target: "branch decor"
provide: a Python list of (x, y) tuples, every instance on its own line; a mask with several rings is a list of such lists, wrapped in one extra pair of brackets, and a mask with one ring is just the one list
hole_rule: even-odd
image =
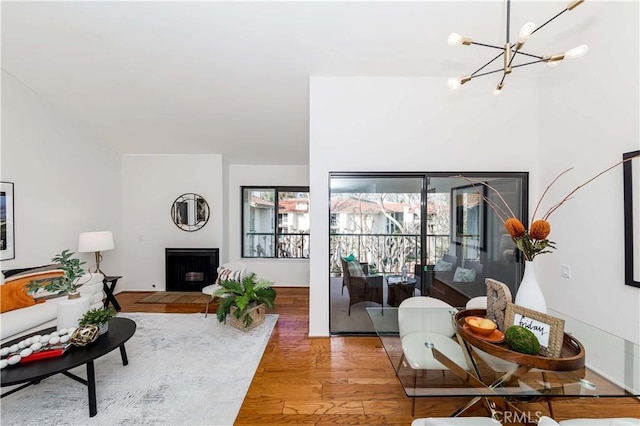
[[(523, 254), (525, 261), (532, 261), (538, 254), (550, 253), (556, 248), (555, 243), (547, 238), (552, 230), (548, 220), (551, 214), (558, 210), (563, 204), (573, 198), (576, 192), (602, 175), (634, 157), (631, 157), (621, 161), (601, 171), (586, 181), (577, 186), (558, 202), (552, 205), (539, 219), (535, 219), (541, 204), (550, 189), (559, 179), (574, 168), (566, 169), (553, 179), (544, 191), (537, 204), (533, 214), (531, 227), (527, 230), (520, 219), (518, 219), (498, 190), (485, 182), (463, 176), (458, 176), (470, 182), (488, 205), (503, 223), (505, 228), (518, 248)], [(497, 203), (489, 198), (480, 187), (485, 187), (495, 192), (502, 204)]]

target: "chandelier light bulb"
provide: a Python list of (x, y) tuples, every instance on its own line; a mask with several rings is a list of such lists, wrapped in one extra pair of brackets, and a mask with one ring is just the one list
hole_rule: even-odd
[(535, 30), (536, 26), (533, 22), (531, 22), (524, 24), (521, 28), (519, 34), (518, 43), (523, 45), (532, 33)]
[(454, 90), (458, 88), (461, 85), (460, 78), (453, 77), (448, 79), (447, 84), (450, 89)]
[(574, 48), (567, 51), (564, 56), (567, 58), (579, 58), (583, 56), (587, 53), (588, 49), (588, 45), (581, 45), (579, 46)]
[(448, 37), (447, 41), (449, 45), (460, 45), (462, 42), (463, 37), (459, 34), (455, 33), (451, 33)]
[(461, 85), (464, 84), (472, 79), (472, 76), (463, 76), (465, 77), (455, 78), (450, 78), (448, 79), (447, 84), (453, 91)]
[(467, 46), (472, 44), (472, 39), (467, 37), (464, 37), (456, 33), (451, 33), (448, 38), (447, 41), (449, 45), (467, 45)]
[(494, 93), (496, 96), (502, 94), (503, 84), (499, 83), (494, 91)]

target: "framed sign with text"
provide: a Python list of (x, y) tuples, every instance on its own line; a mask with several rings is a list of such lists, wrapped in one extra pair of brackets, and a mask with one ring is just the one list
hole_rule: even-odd
[(540, 344), (540, 354), (549, 357), (559, 357), (562, 349), (564, 330), (564, 320), (559, 318), (555, 317), (508, 302), (505, 315), (505, 329), (512, 325), (519, 325), (531, 331), (537, 337)]

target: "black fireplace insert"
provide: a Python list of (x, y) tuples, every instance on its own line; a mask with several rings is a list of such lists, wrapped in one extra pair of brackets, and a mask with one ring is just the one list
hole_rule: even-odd
[(206, 286), (214, 283), (217, 275), (217, 269), (219, 265), (219, 248), (165, 248), (165, 255), (166, 283), (166, 291), (200, 291)]

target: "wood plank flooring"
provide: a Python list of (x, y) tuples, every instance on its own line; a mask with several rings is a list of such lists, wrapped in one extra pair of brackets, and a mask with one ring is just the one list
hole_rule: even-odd
[[(411, 411), (411, 399), (406, 397), (378, 337), (350, 337), (308, 338), (308, 314), (309, 288), (277, 288), (278, 294), (273, 312), (280, 315), (237, 418), (236, 425), (325, 425), (348, 424), (373, 425), (410, 425), (412, 420)], [(640, 401), (629, 398), (589, 398), (553, 402), (555, 419), (562, 420), (571, 418), (640, 417)], [(124, 312), (204, 313), (205, 306), (196, 304), (144, 304), (136, 302), (152, 293), (138, 292), (124, 292), (116, 296)], [(416, 417), (447, 416), (466, 402), (469, 398), (418, 398), (416, 405)], [(519, 404), (521, 410), (548, 415), (546, 403)], [(467, 415), (485, 415), (484, 409), (479, 407)], [(210, 314), (216, 315), (213, 303), (209, 309)], [(504, 421), (505, 425), (521, 423)]]

